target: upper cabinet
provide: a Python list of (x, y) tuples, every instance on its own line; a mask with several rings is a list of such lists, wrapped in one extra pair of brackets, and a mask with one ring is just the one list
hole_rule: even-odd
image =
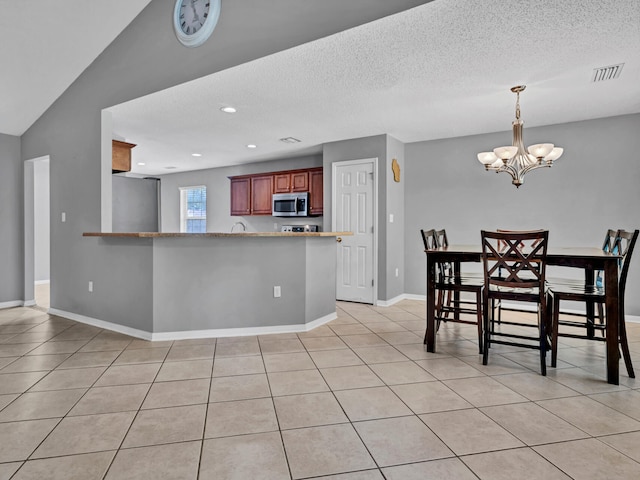
[(273, 193), (310, 192), (309, 214), (313, 216), (323, 215), (323, 168), (317, 168), (275, 172), (230, 177), (231, 201), (231, 215), (236, 216), (261, 215), (272, 215), (272, 197)]
[(295, 172), (283, 172), (274, 174), (274, 189), (273, 193), (305, 192), (309, 191), (309, 171), (297, 171)]
[(233, 216), (241, 216), (250, 215), (251, 195), (251, 181), (250, 177), (235, 177), (231, 179), (230, 189), (231, 195), (230, 199), (231, 209), (230, 214)]
[(112, 140), (112, 173), (127, 172), (131, 171), (131, 149), (137, 145), (116, 140)]
[(273, 175), (267, 174), (268, 175), (252, 176), (251, 179), (251, 215), (271, 215), (272, 211), (273, 178)]
[(310, 195), (309, 204), (309, 211), (310, 215), (318, 216), (323, 214), (323, 171), (322, 167), (317, 169), (313, 169), (309, 171), (309, 191)]

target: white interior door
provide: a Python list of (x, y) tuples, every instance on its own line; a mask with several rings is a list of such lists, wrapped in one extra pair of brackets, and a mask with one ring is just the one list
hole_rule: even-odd
[(335, 163), (333, 169), (333, 195), (334, 203), (332, 225), (334, 231), (351, 231), (354, 235), (340, 237), (337, 246), (337, 286), (336, 299), (373, 304), (376, 297), (374, 287), (375, 268), (374, 248), (375, 194), (374, 181), (375, 159)]

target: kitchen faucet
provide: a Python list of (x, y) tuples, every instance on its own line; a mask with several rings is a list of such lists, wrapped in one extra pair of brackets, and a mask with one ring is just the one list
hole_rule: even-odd
[(246, 231), (246, 226), (243, 222), (239, 221), (234, 223), (231, 229), (231, 233), (235, 232), (234, 231), (234, 228), (238, 225), (242, 226), (243, 231)]

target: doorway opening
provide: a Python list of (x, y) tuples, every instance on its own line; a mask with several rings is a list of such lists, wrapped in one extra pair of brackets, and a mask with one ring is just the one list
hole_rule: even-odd
[(50, 249), (50, 160), (48, 156), (27, 160), (24, 167), (25, 190), (24, 207), (25, 270), (24, 301), (25, 306), (35, 306), (41, 310), (48, 311), (50, 307)]

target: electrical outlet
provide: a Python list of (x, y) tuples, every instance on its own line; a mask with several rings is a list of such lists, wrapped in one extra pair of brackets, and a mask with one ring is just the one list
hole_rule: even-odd
[(394, 221), (394, 214), (389, 214), (389, 223), (393, 223)]
[(280, 298), (281, 296), (281, 286), (274, 286), (273, 288), (273, 292), (274, 298)]
[(278, 231), (278, 223), (274, 223), (273, 225), (274, 231)]
[(62, 212), (61, 215), (61, 222), (66, 222), (66, 212)]
[(89, 281), (88, 284), (88, 291), (92, 293), (93, 291), (94, 286), (93, 285), (93, 281)]
[(395, 268), (395, 277), (399, 277), (399, 268)]

